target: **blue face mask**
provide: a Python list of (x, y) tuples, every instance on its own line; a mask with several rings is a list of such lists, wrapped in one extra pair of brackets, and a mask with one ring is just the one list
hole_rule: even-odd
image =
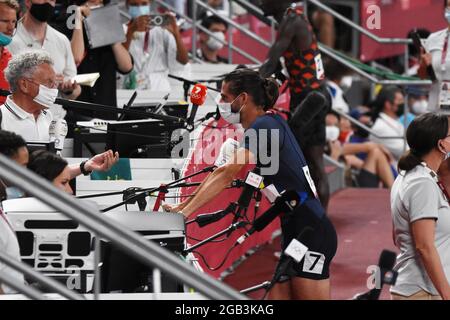
[(145, 5), (141, 6), (129, 6), (128, 12), (133, 19), (139, 17), (139, 16), (148, 15), (150, 14), (150, 6), (148, 5)]
[(0, 46), (6, 46), (10, 44), (12, 40), (12, 37), (8, 36), (1, 32), (0, 33)]
[(446, 8), (445, 11), (445, 19), (448, 20), (446, 21), (450, 23), (450, 9), (448, 8)]
[(20, 189), (16, 187), (7, 187), (5, 190), (7, 198), (7, 200), (22, 198), (25, 196), (25, 193)]

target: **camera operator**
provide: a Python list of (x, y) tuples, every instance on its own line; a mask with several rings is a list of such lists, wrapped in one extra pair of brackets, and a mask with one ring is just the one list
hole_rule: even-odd
[[(189, 59), (188, 52), (182, 40), (181, 34), (174, 15), (171, 13), (166, 13), (158, 17), (153, 17), (153, 22), (151, 22), (152, 16), (150, 16), (150, 0), (127, 0), (126, 4), (130, 15), (132, 19), (126, 27), (126, 35), (127, 39), (124, 45), (130, 52), (134, 58), (135, 62), (133, 72), (126, 76), (124, 80), (124, 89), (150, 89), (154, 91), (170, 91), (170, 84), (168, 78), (168, 73), (181, 76)], [(156, 25), (160, 20), (163, 25)]]

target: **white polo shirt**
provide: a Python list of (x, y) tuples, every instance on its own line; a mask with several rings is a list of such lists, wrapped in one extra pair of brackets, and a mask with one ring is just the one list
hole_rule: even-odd
[[(20, 251), (18, 241), (15, 233), (12, 228), (11, 224), (5, 215), (0, 210), (0, 250), (5, 253), (15, 258), (17, 261), (21, 261), (20, 255)], [(7, 275), (10, 279), (15, 280), (22, 283), (25, 283), (22, 273), (16, 271), (9, 267), (4, 264), (0, 263), (0, 273)], [(6, 286), (2, 284), (0, 284), (2, 291), (6, 294), (10, 294), (17, 293), (13, 289)]]
[[(77, 70), (69, 39), (65, 35), (51, 27), (50, 25), (47, 25), (44, 41), (42, 45), (40, 41), (36, 40), (24, 27), (22, 21), (19, 21), (17, 25), (16, 34), (15, 34), (11, 43), (7, 47), (13, 56), (27, 49), (42, 49), (48, 52), (52, 58), (54, 63), (53, 67), (56, 74), (63, 74), (65, 79), (70, 79), (77, 75)], [(66, 113), (62, 107), (58, 105), (49, 106), (55, 118), (63, 118)]]
[(43, 110), (36, 120), (33, 114), (27, 112), (21, 108), (8, 96), (4, 105), (0, 106), (0, 111), (2, 114), (1, 129), (4, 130), (14, 132), (22, 136), (27, 141), (32, 141), (49, 142), (49, 129), (52, 119), (53, 121), (52, 113), (48, 110)]

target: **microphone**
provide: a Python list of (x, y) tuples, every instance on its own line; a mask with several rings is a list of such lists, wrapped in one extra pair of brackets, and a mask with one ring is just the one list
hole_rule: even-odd
[(254, 233), (262, 231), (266, 227), (278, 216), (283, 213), (285, 214), (290, 212), (299, 204), (300, 198), (296, 191), (291, 190), (284, 192), (281, 196), (277, 198), (272, 206), (253, 222), (253, 225), (250, 230), (243, 235), (237, 239), (236, 243), (241, 244), (250, 236)]
[(205, 85), (197, 83), (193, 88), (190, 94), (190, 102), (192, 103), (192, 107), (190, 115), (188, 119), (187, 124), (192, 126), (194, 122), (197, 111), (199, 106), (204, 104), (206, 100), (207, 96), (207, 88)]
[(352, 300), (378, 300), (382, 290), (384, 284), (394, 285), (396, 281), (397, 276), (397, 272), (392, 270), (395, 264), (396, 259), (396, 255), (394, 252), (387, 250), (383, 250), (380, 256), (378, 264), (378, 269), (375, 274), (376, 280), (376, 287), (372, 289), (365, 293), (355, 295)]
[(235, 204), (231, 203), (226, 209), (207, 214), (201, 214), (196, 217), (195, 222), (198, 222), (197, 223), (199, 227), (203, 227), (207, 225), (220, 220), (226, 216), (226, 215), (235, 211)]
[(63, 119), (58, 119), (56, 120), (52, 120), (49, 129), (50, 142), (54, 142), (55, 149), (59, 152), (63, 150), (65, 137), (67, 136), (68, 130), (67, 122)]
[(263, 180), (263, 177), (259, 175), (260, 173), (260, 169), (261, 168), (255, 167), (253, 171), (248, 172), (247, 176), (245, 180), (244, 188), (237, 202), (238, 206), (242, 209), (247, 209), (255, 191), (259, 189)]

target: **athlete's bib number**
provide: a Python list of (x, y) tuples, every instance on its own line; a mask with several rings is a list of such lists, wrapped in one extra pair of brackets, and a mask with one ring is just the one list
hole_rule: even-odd
[(325, 73), (323, 63), (321, 58), (321, 54), (319, 54), (315, 56), (316, 74), (318, 80), (320, 80), (324, 79), (325, 75)]
[(318, 198), (318, 195), (316, 187), (312, 178), (310, 174), (310, 172), (308, 166), (305, 166), (302, 168), (307, 181), (312, 191), (316, 198)]

